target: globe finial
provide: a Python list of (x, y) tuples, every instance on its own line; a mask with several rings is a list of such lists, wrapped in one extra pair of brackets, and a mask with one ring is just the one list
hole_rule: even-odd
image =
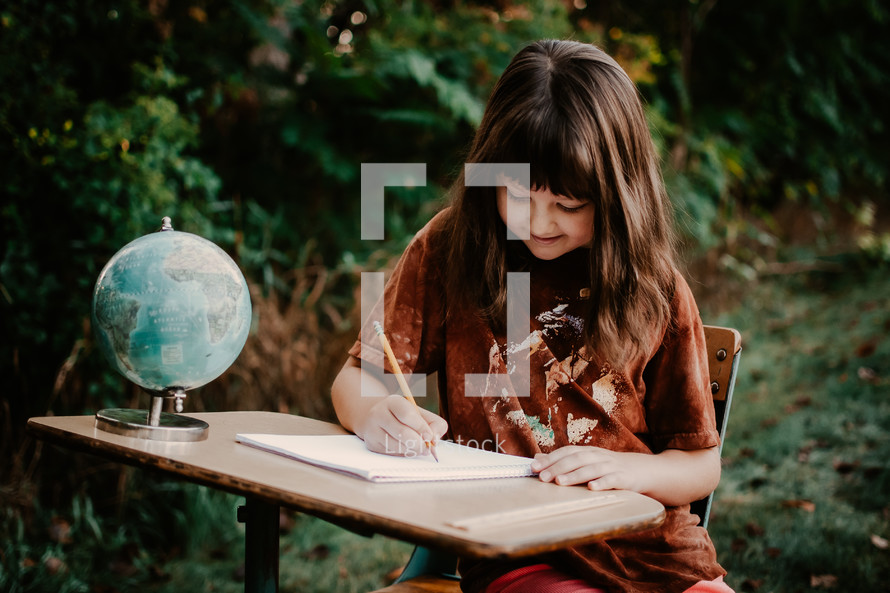
[(174, 230), (172, 226), (172, 222), (170, 217), (166, 216), (162, 218), (162, 225), (159, 231), (170, 231)]

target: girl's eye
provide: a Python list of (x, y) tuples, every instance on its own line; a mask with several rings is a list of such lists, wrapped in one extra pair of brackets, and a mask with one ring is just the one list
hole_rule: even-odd
[(571, 207), (563, 204), (559, 204), (559, 208), (565, 212), (569, 213), (573, 213), (581, 211), (590, 204), (586, 202), (577, 206)]

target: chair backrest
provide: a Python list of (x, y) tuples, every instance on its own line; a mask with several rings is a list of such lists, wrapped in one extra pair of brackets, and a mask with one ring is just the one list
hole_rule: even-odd
[[(715, 410), (716, 426), (720, 436), (720, 443), (719, 447), (721, 452), (731, 403), (741, 350), (741, 335), (736, 329), (714, 326), (704, 326), (707, 349), (711, 392)], [(707, 528), (713, 496), (712, 492), (708, 497), (691, 504), (691, 511), (700, 517), (700, 524)]]
[[(741, 350), (741, 335), (736, 329), (706, 325), (704, 329), (708, 356), (710, 387), (714, 403), (717, 429), (720, 435), (720, 449), (721, 453), (727, 423)], [(456, 575), (457, 569), (457, 557), (449, 553), (417, 546), (402, 573), (396, 582), (400, 583), (424, 575), (436, 575), (445, 581), (455, 581), (460, 578)], [(691, 512), (698, 515), (702, 526), (707, 527), (713, 495), (712, 493), (707, 497), (691, 504)], [(457, 590), (456, 587), (442, 590)]]

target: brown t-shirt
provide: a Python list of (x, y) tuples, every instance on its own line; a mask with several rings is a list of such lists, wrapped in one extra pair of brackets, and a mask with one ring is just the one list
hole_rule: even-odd
[[(441, 274), (445, 263), (436, 232), (441, 218), (436, 217), (412, 240), (385, 286), (383, 303), (379, 302), (350, 354), (389, 370), (370, 320), (382, 320), (403, 373), (438, 373), (440, 413), (450, 424), (448, 437), (458, 442), (484, 444), (505, 453), (530, 456), (569, 445), (591, 445), (618, 451), (657, 453), (667, 448), (693, 450), (719, 445), (708, 381), (708, 371), (702, 323), (690, 289), (678, 273), (671, 305), (671, 325), (652, 342), (647, 353), (630, 361), (622, 373), (584, 349), (581, 336), (583, 307), (590, 283), (587, 260), (590, 251), (581, 248), (549, 262), (529, 257), (530, 291), (530, 334), (507, 343), (506, 332), (495, 332), (473, 310), (446, 316), (446, 298)], [(723, 574), (709, 536), (686, 506), (668, 508), (665, 522), (658, 528), (516, 562), (463, 559), (461, 565), (463, 591), (482, 591), (492, 579), (521, 564), (547, 562), (613, 592), (681, 592), (701, 580), (711, 580)], [(507, 377), (529, 363), (528, 388), (514, 387)], [(469, 372), (477, 376), (467, 382)], [(485, 374), (500, 375), (487, 380)]]

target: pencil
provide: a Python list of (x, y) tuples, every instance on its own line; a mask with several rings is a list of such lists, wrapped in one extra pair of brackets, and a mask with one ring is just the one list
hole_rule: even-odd
[[(418, 410), (420, 409), (401, 371), (400, 367), (388, 341), (381, 325), (378, 321), (374, 321), (374, 328), (381, 341), (382, 346), (396, 377), (405, 398), (413, 404)], [(438, 462), (435, 442), (424, 442), (429, 449), (434, 459)]]

